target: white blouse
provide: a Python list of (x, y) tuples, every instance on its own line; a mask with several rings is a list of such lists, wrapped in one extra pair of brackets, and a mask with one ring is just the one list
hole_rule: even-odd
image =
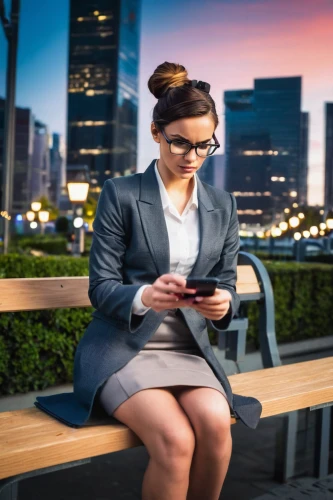
[[(197, 177), (194, 173), (194, 187), (190, 198), (181, 216), (170, 198), (158, 170), (156, 160), (155, 167), (155, 172), (159, 187), (164, 214), (168, 233), (170, 253), (170, 273), (177, 273), (186, 278), (190, 273), (196, 260), (199, 250), (199, 231), (198, 208), (197, 185)], [(134, 298), (132, 306), (132, 312), (139, 315), (145, 314), (150, 308), (143, 305), (141, 298), (143, 292), (146, 287), (151, 285), (143, 285), (137, 292)]]

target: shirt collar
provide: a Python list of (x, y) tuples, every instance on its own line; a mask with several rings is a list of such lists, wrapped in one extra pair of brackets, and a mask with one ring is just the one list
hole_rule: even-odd
[[(156, 159), (155, 166), (155, 172), (156, 176), (159, 186), (160, 192), (163, 209), (164, 211), (166, 207), (169, 207), (172, 202), (171, 201), (168, 194), (164, 184), (157, 167), (157, 161)], [(195, 175), (194, 173), (194, 186), (191, 197), (189, 201), (187, 206), (190, 208), (194, 205), (197, 209), (198, 207), (197, 182), (196, 173)]]

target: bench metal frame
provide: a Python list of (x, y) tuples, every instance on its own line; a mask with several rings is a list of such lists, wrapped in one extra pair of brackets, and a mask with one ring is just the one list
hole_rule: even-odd
[[(259, 328), (258, 332), (262, 362), (264, 369), (282, 365), (277, 343), (275, 327), (275, 310), (273, 289), (269, 275), (263, 263), (254, 255), (246, 252), (240, 251), (238, 255), (238, 265), (251, 265), (256, 275), (260, 288), (260, 293), (241, 296), (241, 302), (256, 300), (259, 307)], [(299, 411), (286, 413), (283, 417), (282, 424), (276, 435), (276, 447), (275, 478), (282, 483), (295, 475), (295, 467)], [(310, 407), (306, 412), (316, 411), (316, 440), (313, 471), (314, 476), (319, 478), (328, 475), (330, 443), (330, 424), (332, 403)], [(237, 362), (245, 356), (248, 321), (247, 317), (238, 317), (232, 320), (228, 328), (218, 335), (218, 345), (219, 349), (225, 350), (225, 358)]]

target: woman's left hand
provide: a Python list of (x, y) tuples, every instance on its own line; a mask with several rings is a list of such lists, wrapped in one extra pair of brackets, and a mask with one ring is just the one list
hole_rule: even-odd
[(229, 309), (232, 298), (230, 291), (220, 289), (216, 289), (214, 295), (206, 297), (199, 297), (191, 298), (187, 299), (189, 306), (193, 308), (202, 314), (206, 318), (214, 321), (222, 319), (227, 313)]

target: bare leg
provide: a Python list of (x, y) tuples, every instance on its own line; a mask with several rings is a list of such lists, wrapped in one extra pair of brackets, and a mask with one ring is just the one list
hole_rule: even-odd
[(187, 414), (195, 432), (196, 440), (196, 446), (190, 473), (190, 481), (187, 500), (218, 500), (221, 492), (230, 461), (232, 446), (230, 427), (231, 420), (229, 406), (224, 396), (217, 390), (204, 387), (196, 387), (192, 388), (180, 386), (175, 394), (176, 398)]
[(113, 414), (116, 419), (122, 422), (134, 431), (146, 446), (150, 457), (149, 463), (144, 476), (142, 490), (142, 500), (186, 500), (189, 483), (189, 474), (195, 446), (195, 435), (187, 416), (171, 392), (165, 388), (159, 389), (154, 388), (139, 391), (118, 407)]

